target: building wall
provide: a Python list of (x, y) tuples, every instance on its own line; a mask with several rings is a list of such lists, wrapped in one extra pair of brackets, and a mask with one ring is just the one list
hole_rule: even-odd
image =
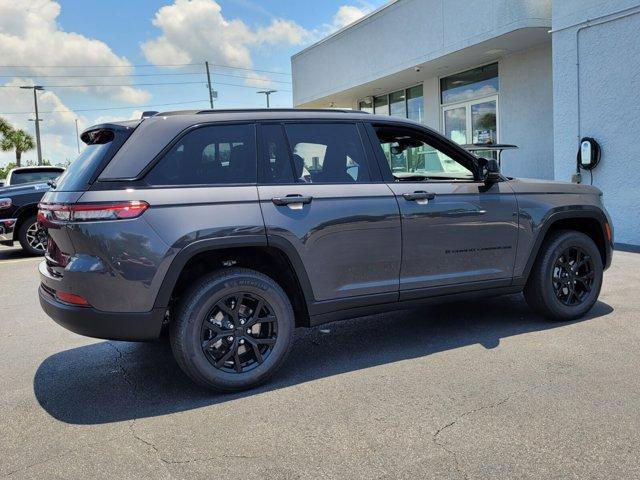
[(300, 105), (335, 92), (341, 91), (414, 66), (516, 30), (532, 27), (549, 27), (551, 14), (551, 0), (400, 0), (391, 3), (375, 13), (300, 52), (292, 57), (294, 105)]
[[(640, 245), (640, 163), (638, 159), (638, 134), (640, 127), (640, 44), (637, 37), (640, 30), (640, 1), (617, 0), (604, 2), (592, 0), (562, 0), (553, 3), (553, 58), (555, 179), (567, 181), (575, 171), (576, 155), (580, 137), (593, 136), (602, 146), (601, 164), (593, 170), (593, 184), (603, 190), (605, 204), (613, 217), (616, 241), (625, 244)], [(583, 172), (583, 182), (590, 183), (589, 174)]]
[(506, 56), (499, 63), (500, 88), (499, 101), (499, 134), (501, 143), (512, 143), (520, 148), (515, 151), (505, 151), (502, 156), (502, 171), (509, 176), (552, 179), (554, 174), (553, 137), (552, 61), (551, 44)]

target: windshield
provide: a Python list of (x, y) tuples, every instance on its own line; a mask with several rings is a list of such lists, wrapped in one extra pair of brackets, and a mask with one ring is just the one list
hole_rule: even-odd
[(11, 175), (10, 181), (11, 185), (16, 185), (30, 183), (44, 183), (51, 179), (55, 179), (61, 174), (61, 170), (33, 170), (31, 171), (28, 170), (24, 171), (14, 171)]

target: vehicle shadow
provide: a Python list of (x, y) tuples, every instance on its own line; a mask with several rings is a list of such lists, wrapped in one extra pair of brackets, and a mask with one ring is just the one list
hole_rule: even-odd
[(29, 258), (37, 259), (42, 257), (35, 257), (27, 255), (20, 247), (10, 247), (0, 246), (0, 264), (2, 260), (23, 259), (31, 259)]
[[(489, 350), (498, 346), (502, 338), (565, 326), (575, 322), (554, 323), (546, 321), (530, 312), (520, 294), (504, 297), (472, 302), (459, 302), (454, 306), (446, 304), (355, 319), (323, 326), (323, 330), (330, 329), (330, 333), (322, 333), (319, 328), (299, 329), (288, 360), (282, 368), (267, 384), (249, 391), (231, 394), (218, 394), (195, 386), (179, 369), (173, 359), (168, 342), (144, 343), (116, 342), (101, 342), (57, 353), (43, 361), (35, 374), (34, 389), (38, 402), (54, 418), (70, 424), (97, 424), (157, 416), (217, 404), (343, 373), (409, 359), (427, 356), (434, 353), (479, 343)], [(610, 314), (614, 308), (599, 301), (587, 316), (579, 321), (588, 321)]]

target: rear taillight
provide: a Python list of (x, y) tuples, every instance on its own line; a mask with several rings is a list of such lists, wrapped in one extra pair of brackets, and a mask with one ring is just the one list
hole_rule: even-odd
[(138, 217), (149, 208), (148, 202), (140, 201), (127, 201), (129, 202), (106, 203), (53, 204), (49, 204), (43, 203), (39, 204), (38, 220), (42, 225), (46, 226), (53, 223), (99, 221), (130, 219)]

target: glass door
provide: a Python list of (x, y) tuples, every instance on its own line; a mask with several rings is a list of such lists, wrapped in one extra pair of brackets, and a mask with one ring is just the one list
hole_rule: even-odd
[(454, 141), (460, 144), (494, 144), (498, 143), (498, 130), (497, 126), (498, 106), (497, 95), (480, 99), (448, 105), (443, 107), (443, 124), (445, 136)]

